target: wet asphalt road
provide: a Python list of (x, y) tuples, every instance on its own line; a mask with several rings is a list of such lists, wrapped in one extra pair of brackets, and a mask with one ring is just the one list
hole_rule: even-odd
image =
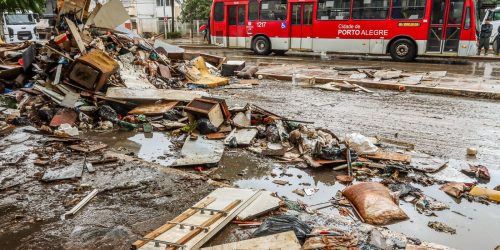
[(468, 159), (480, 162), (493, 169), (500, 170), (500, 101), (480, 100), (435, 95), (404, 93), (385, 91), (377, 91), (373, 94), (345, 92), (329, 92), (292, 86), (291, 82), (269, 81), (262, 81), (259, 86), (250, 90), (216, 90), (211, 93), (224, 97), (230, 105), (244, 105), (249, 102), (254, 103), (273, 112), (293, 119), (311, 121), (317, 126), (329, 128), (340, 136), (350, 133), (358, 132), (367, 136), (380, 136), (397, 139), (415, 144), (418, 151), (445, 158), (465, 159), (467, 147), (475, 147), (479, 149), (478, 159)]

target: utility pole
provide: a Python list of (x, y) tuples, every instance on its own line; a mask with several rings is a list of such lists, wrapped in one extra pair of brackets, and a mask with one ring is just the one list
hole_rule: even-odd
[(169, 1), (167, 0), (161, 0), (161, 2), (163, 6), (163, 10), (164, 18), (163, 16), (164, 32), (164, 38), (167, 39), (167, 23), (166, 6), (166, 1)]
[[(172, 23), (171, 30), (173, 32), (175, 32), (174, 20), (175, 8), (175, 0), (170, 0), (171, 4), (171, 25)], [(165, 0), (167, 1), (169, 0)]]

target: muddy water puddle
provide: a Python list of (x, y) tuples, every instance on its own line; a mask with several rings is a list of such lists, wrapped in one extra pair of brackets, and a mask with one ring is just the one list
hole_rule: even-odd
[(162, 165), (167, 166), (171, 165), (176, 155), (174, 147), (171, 140), (172, 138), (166, 133), (159, 132), (147, 133), (142, 133), (118, 131), (108, 131), (110, 132), (96, 133), (89, 133), (85, 135), (86, 138), (92, 140), (100, 141), (107, 144), (111, 148), (122, 151), (125, 153), (130, 153), (142, 159)]
[[(276, 164), (269, 159), (263, 158), (243, 150), (231, 150), (227, 149), (219, 166), (213, 173), (241, 188), (264, 189), (274, 192), (292, 201), (299, 200), (315, 209), (320, 208), (322, 212), (338, 215), (338, 211), (324, 203), (335, 197), (338, 192), (344, 189), (346, 186), (336, 181), (335, 174), (342, 174), (333, 171), (328, 167), (320, 169), (301, 169), (291, 165)], [(434, 212), (438, 217), (429, 217), (417, 212), (412, 203), (400, 201), (400, 205), (411, 219), (387, 226), (391, 229), (425, 241), (434, 242), (460, 249), (494, 249), (500, 242), (496, 242), (500, 226), (500, 220), (499, 205), (495, 204), (486, 205), (470, 202), (465, 199), (458, 201), (447, 195), (439, 189), (439, 184), (427, 187), (416, 184), (411, 184), (423, 191), (427, 195), (449, 205), (450, 209)], [(109, 133), (89, 135), (90, 139), (99, 140), (106, 143), (112, 148), (132, 152), (140, 158), (167, 166), (174, 160), (177, 151), (170, 140), (171, 138), (167, 133), (157, 132), (149, 134), (121, 132), (109, 132)], [(437, 232), (426, 226), (429, 221), (437, 221), (446, 223), (458, 231), (455, 235)], [(500, 170), (491, 170), (491, 183), (481, 185), (492, 188), (500, 184)], [(301, 196), (293, 192), (297, 189), (306, 190), (312, 194)], [(272, 182), (278, 179), (289, 183), (283, 186)], [(194, 170), (191, 168), (184, 168), (188, 171)]]

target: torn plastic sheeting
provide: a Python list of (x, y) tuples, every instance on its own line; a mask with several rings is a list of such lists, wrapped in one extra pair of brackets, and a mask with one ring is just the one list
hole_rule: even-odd
[(271, 217), (266, 219), (253, 234), (253, 237), (258, 237), (270, 235), (289, 231), (293, 230), (298, 239), (303, 242), (308, 234), (311, 232), (311, 228), (306, 224), (302, 221), (301, 221), (296, 217), (288, 215), (283, 215), (281, 216)]
[(360, 183), (349, 187), (343, 190), (342, 194), (355, 206), (359, 213), (367, 223), (377, 225), (384, 225), (395, 221), (407, 219), (408, 217), (400, 207), (395, 203), (393, 198), (390, 194), (389, 189), (379, 183), (368, 182), (370, 183)]
[(199, 85), (206, 88), (212, 88), (229, 84), (229, 80), (226, 78), (216, 76), (211, 74), (204, 60), (201, 56), (196, 58), (191, 61), (192, 67), (188, 68), (186, 73), (186, 77), (193, 85)]

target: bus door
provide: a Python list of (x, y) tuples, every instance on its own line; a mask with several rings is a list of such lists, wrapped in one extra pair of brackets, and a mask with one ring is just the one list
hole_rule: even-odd
[(292, 3), (291, 6), (291, 28), (290, 43), (291, 49), (308, 50), (312, 50), (312, 42), (313, 28), (312, 24), (313, 18), (313, 3)]
[(427, 47), (426, 51), (430, 53), (458, 53), (461, 29), (464, 7), (464, 0), (432, 0), (430, 24), (427, 43)]
[(228, 8), (228, 47), (245, 47), (246, 27), (246, 19), (245, 21), (246, 14), (246, 10), (245, 5), (229, 5)]

